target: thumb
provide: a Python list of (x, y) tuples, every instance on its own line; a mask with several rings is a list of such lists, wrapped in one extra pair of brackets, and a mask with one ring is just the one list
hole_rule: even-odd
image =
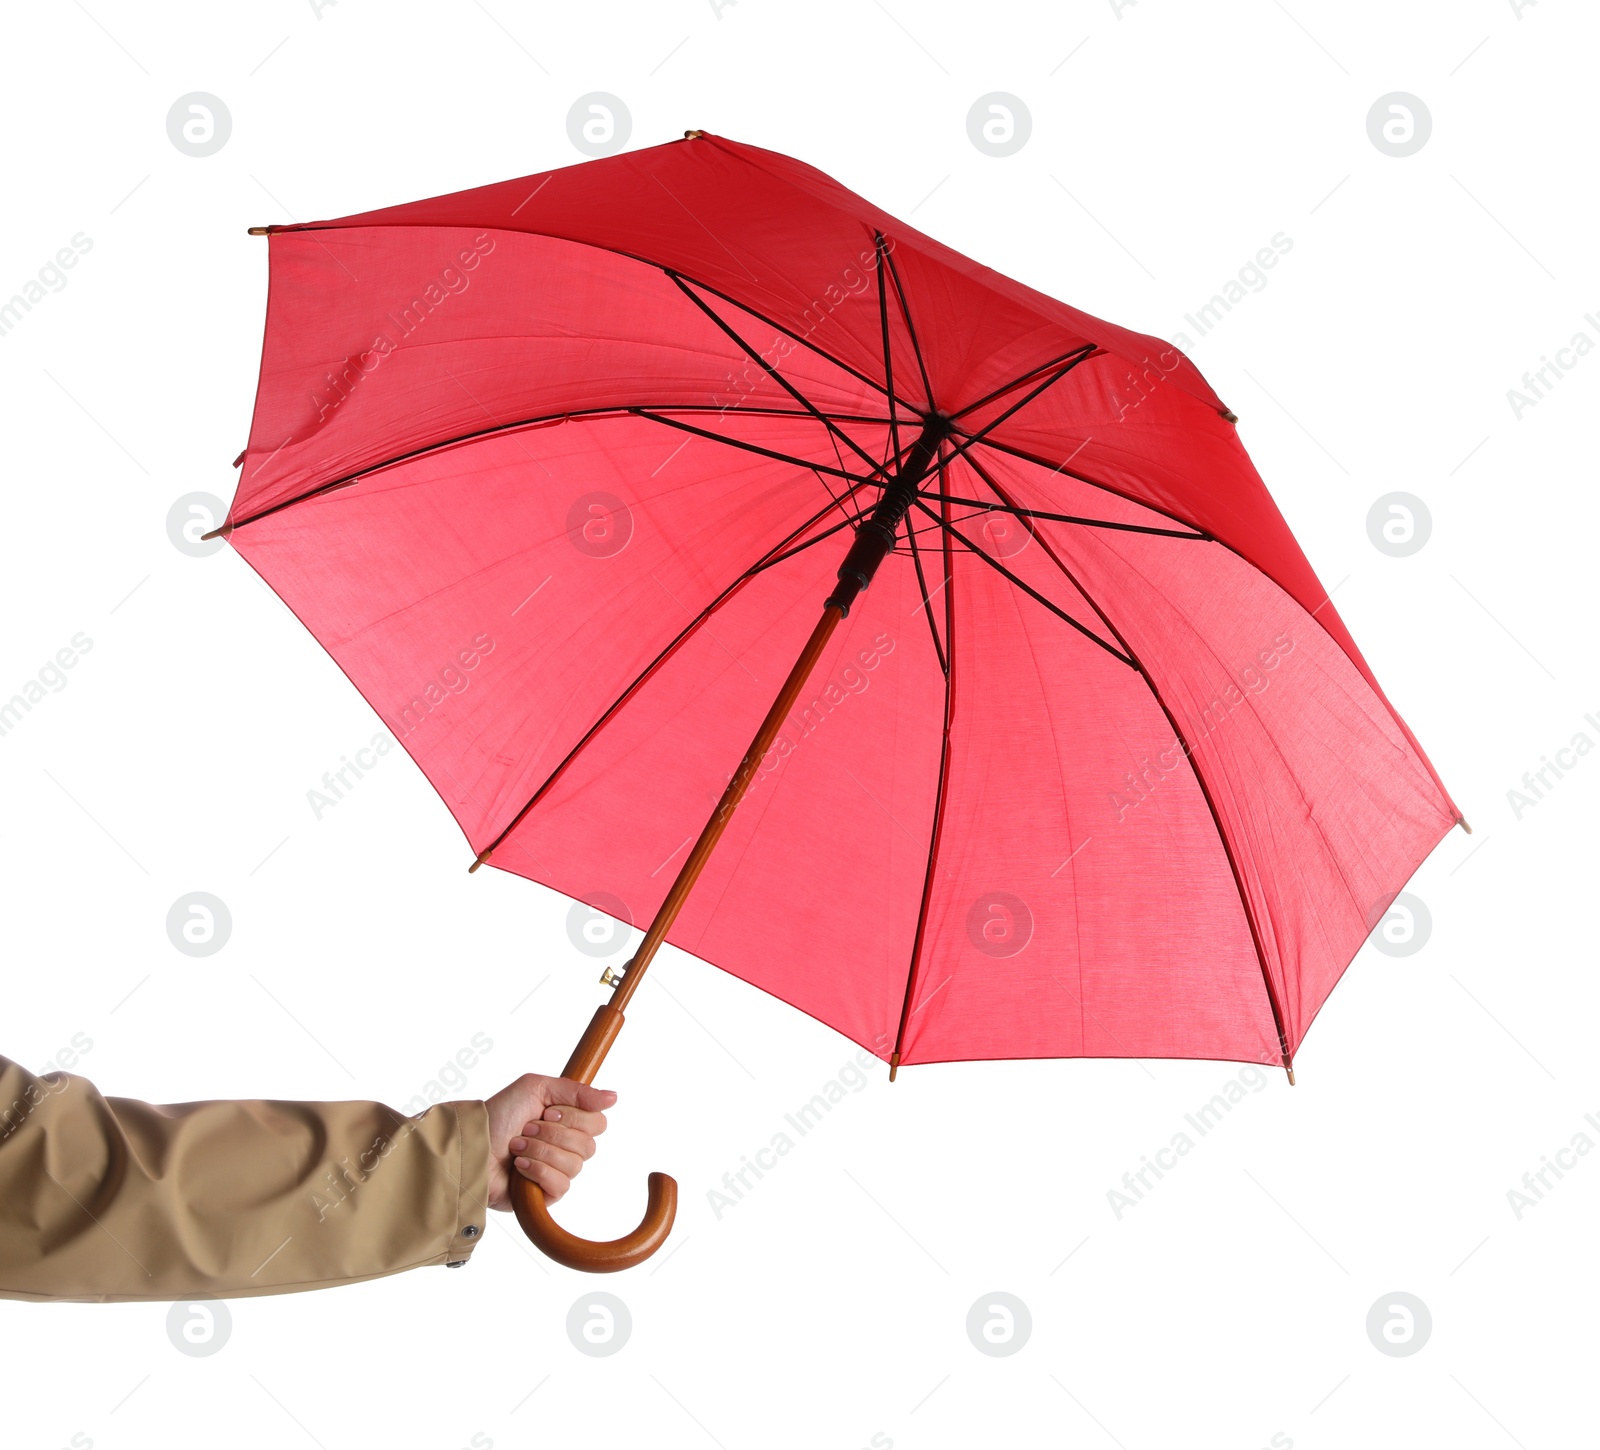
[(617, 1094), (613, 1091), (601, 1089), (566, 1078), (556, 1078), (549, 1082), (547, 1092), (549, 1104), (573, 1106), (588, 1111), (602, 1111), (617, 1102)]

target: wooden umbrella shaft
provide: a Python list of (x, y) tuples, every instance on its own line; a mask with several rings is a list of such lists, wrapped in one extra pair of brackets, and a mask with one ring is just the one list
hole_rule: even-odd
[[(564, 1068), (563, 1077), (591, 1084), (624, 1023), (623, 1008), (672, 925), (748, 787), (840, 620), (845, 616), (847, 605), (830, 600), (747, 752), (701, 832), (611, 998), (598, 1008)], [(568, 1232), (552, 1219), (541, 1187), (518, 1174), (512, 1174), (511, 1197), (519, 1222), (532, 1242), (556, 1261), (583, 1272), (614, 1272), (638, 1265), (659, 1249), (671, 1231), (677, 1203), (677, 1184), (666, 1174), (651, 1173), (646, 1212), (637, 1229), (613, 1241), (590, 1241)]]
[(870, 516), (863, 520), (839, 569), (838, 582), (810, 636), (658, 910), (640, 946), (625, 967), (609, 1001), (598, 1009), (568, 1062), (564, 1077), (591, 1083), (623, 1023), (623, 1011), (675, 921), (765, 757), (773, 745), (836, 628), (891, 549), (920, 482), (934, 464), (940, 441), (949, 433), (947, 420), (937, 414), (928, 419)]
[(844, 606), (829, 602), (752, 741), (656, 913), (641, 944), (628, 963), (609, 1000), (598, 1009), (562, 1074), (579, 1082), (592, 1082), (623, 1022), (623, 1011), (694, 887), (767, 753), (772, 747), (844, 613)]

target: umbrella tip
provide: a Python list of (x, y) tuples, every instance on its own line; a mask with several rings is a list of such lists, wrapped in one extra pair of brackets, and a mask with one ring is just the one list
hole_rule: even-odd
[(1220, 413), (1224, 420), (1231, 424), (1237, 424), (1238, 420), (1238, 416), (1229, 409), (1223, 408)]
[(1465, 818), (1458, 816), (1458, 823), (1467, 835), (1472, 835), (1472, 829)]
[(900, 1054), (896, 1052), (891, 1055), (890, 1062), (889, 1080), (891, 1083), (895, 1081), (898, 1067), (900, 1062)]
[(697, 129), (685, 130), (683, 139), (694, 139), (703, 137), (705, 132)]
[(468, 869), (469, 875), (477, 872), (480, 867), (488, 861), (492, 853), (492, 846), (481, 851)]
[(262, 236), (269, 235), (273, 229), (271, 226), (250, 226), (247, 230), (248, 235), (253, 236)]
[(231, 534), (231, 525), (226, 522), (218, 527), (201, 535), (202, 542), (218, 538), (228, 538)]
[(1289, 1084), (1291, 1087), (1295, 1085), (1295, 1076), (1292, 1064), (1286, 1062), (1285, 1067)]

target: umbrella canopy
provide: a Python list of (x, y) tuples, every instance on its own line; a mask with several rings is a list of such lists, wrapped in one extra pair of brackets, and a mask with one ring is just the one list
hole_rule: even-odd
[(1460, 813), (1375, 680), (1249, 461), (1229, 412), (1192, 364), (1168, 344), (1080, 313), (950, 251), (797, 160), (693, 132), (684, 141), (410, 205), (270, 231), (271, 280), (259, 398), (226, 533), (329, 652), (432, 782), (480, 858), (639, 923), (654, 913), (816, 621), (847, 548), (896, 475), (916, 483), (891, 553), (827, 644), (667, 939), (833, 1026), (888, 1061), (1108, 1055), (1288, 1062), (1372, 924)]

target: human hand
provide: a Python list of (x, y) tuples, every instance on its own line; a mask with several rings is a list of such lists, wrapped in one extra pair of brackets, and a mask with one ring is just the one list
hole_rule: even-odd
[(510, 1210), (510, 1174), (513, 1170), (539, 1186), (551, 1202), (560, 1199), (595, 1148), (595, 1138), (606, 1129), (606, 1120), (602, 1110), (615, 1104), (617, 1094), (564, 1078), (525, 1074), (487, 1100), (490, 1155), (488, 1207), (503, 1211)]

